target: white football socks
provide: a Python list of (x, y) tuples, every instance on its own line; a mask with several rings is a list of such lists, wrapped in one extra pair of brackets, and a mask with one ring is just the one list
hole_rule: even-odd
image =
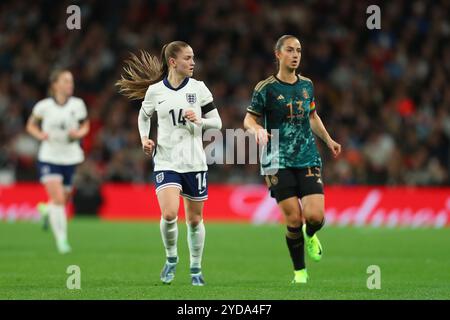
[(177, 257), (177, 247), (178, 233), (177, 218), (173, 219), (175, 220), (168, 221), (161, 217), (160, 224), (160, 229), (162, 238), (166, 253), (166, 257)]
[(190, 269), (201, 269), (201, 263), (203, 251), (205, 240), (205, 227), (202, 219), (199, 224), (195, 227), (187, 223), (187, 228), (188, 232), (187, 237), (188, 241), (188, 245), (190, 253)]
[(57, 243), (66, 242), (67, 240), (67, 219), (64, 205), (57, 205), (50, 203), (48, 205), (49, 219), (51, 227)]

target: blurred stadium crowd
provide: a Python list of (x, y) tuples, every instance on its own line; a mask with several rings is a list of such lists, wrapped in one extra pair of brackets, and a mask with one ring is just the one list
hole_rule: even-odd
[[(38, 145), (24, 130), (25, 123), (35, 103), (46, 96), (49, 72), (57, 66), (67, 66), (73, 71), (76, 83), (76, 95), (84, 99), (88, 107), (92, 133), (82, 142), (88, 158), (77, 174), (78, 183), (111, 181), (116, 182), (130, 181), (140, 183), (149, 181), (152, 167), (141, 151), (137, 125), (137, 113), (141, 102), (131, 102), (119, 95), (114, 84), (129, 53), (145, 49), (158, 55), (163, 44), (175, 40), (184, 40), (191, 44), (196, 56), (195, 78), (203, 80), (212, 92), (222, 118), (224, 128), (240, 128), (255, 84), (275, 72), (273, 46), (279, 35), (288, 34), (298, 35), (303, 47), (300, 73), (314, 81), (317, 109), (331, 135), (343, 146), (343, 155), (337, 160), (332, 159), (322, 142), (318, 143), (324, 163), (324, 180), (326, 184), (448, 185), (450, 162), (450, 1), (392, 1), (381, 4), (381, 30), (368, 30), (366, 26), (366, 9), (370, 1), (279, 1), (233, 0), (195, 1), (191, 0), (129, 1), (78, 1), (82, 13), (81, 30), (67, 30), (66, 25), (66, 8), (77, 1), (28, 1), (17, 0), (0, 2), (0, 183), (37, 179), (35, 161)], [(210, 181), (235, 183), (262, 182), (257, 165), (210, 165)]]

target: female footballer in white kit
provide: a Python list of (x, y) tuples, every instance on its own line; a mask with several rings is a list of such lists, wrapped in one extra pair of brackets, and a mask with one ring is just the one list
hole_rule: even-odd
[(58, 251), (63, 254), (71, 251), (67, 236), (67, 220), (65, 206), (69, 199), (72, 189), (72, 181), (76, 166), (84, 160), (84, 155), (79, 142), (89, 131), (89, 123), (85, 104), (81, 98), (73, 97), (74, 83), (72, 73), (64, 68), (53, 72), (50, 77), (50, 97), (39, 101), (34, 107), (28, 120), (26, 129), (30, 134), (41, 142), (38, 157), (38, 165), (40, 180), (45, 186), (49, 199), (48, 204), (39, 210), (48, 214), (52, 230), (55, 238)]
[[(139, 130), (144, 153), (153, 157), (155, 166), (153, 174), (157, 196), (162, 215), (160, 222), (160, 229), (166, 253), (166, 261), (161, 273), (161, 281), (166, 284), (171, 283), (175, 275), (176, 266), (178, 262), (177, 243), (178, 234), (177, 219), (179, 207), (179, 196), (183, 196), (188, 234), (188, 245), (190, 253), (190, 272), (192, 285), (201, 286), (205, 284), (201, 268), (201, 263), (205, 237), (205, 227), (203, 223), (203, 213), (204, 201), (208, 198), (207, 185), (207, 167), (202, 138), (202, 130), (211, 129), (220, 129), (222, 125), (221, 119), (213, 101), (213, 96), (203, 82), (192, 78), (195, 63), (193, 50), (186, 42), (175, 41), (163, 46), (160, 60), (143, 50), (140, 58), (134, 55), (126, 62), (125, 73), (117, 83), (121, 93), (132, 99), (144, 99), (139, 114)], [(149, 138), (151, 117), (157, 113), (157, 144)]]

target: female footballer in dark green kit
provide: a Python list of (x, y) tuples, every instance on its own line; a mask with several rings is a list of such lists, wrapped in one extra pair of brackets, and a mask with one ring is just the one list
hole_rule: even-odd
[[(256, 84), (251, 104), (247, 109), (247, 113), (244, 120), (244, 127), (250, 130), (258, 143), (267, 147), (267, 161), (261, 165), (261, 171), (269, 188), (271, 196), (275, 198), (279, 207), (286, 219), (287, 226), (286, 241), (294, 267), (294, 276), (293, 283), (306, 283), (308, 278), (304, 257), (305, 243), (307, 253), (312, 260), (319, 261), (324, 253), (316, 233), (324, 225), (324, 194), (321, 173), (322, 162), (315, 141), (313, 133), (323, 140), (336, 158), (341, 151), (341, 146), (331, 138), (317, 113), (315, 105), (313, 84), (310, 79), (296, 74), (301, 58), (301, 44), (295, 36), (285, 35), (276, 41), (275, 54), (278, 64), (278, 73)], [(279, 138), (279, 146), (272, 145), (270, 130), (278, 130)], [(263, 125), (257, 123), (261, 118)]]

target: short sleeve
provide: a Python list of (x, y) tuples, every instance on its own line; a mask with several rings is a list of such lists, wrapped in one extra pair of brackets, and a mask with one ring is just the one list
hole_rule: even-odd
[(42, 102), (44, 101), (40, 101), (33, 107), (32, 111), (32, 115), (36, 118), (41, 119), (43, 119), (45, 112), (45, 110), (46, 104)]
[(87, 119), (88, 115), (87, 113), (87, 109), (86, 105), (82, 99), (79, 99), (80, 102), (77, 108), (76, 115), (78, 121), (82, 121)]
[(154, 111), (155, 111), (156, 105), (155, 101), (154, 96), (151, 91), (151, 87), (149, 87), (146, 92), (145, 97), (141, 105), (141, 108), (145, 114), (149, 117), (151, 117)]
[(208, 88), (206, 86), (203, 81), (200, 81), (199, 98), (200, 106), (203, 107), (213, 102), (213, 98), (212, 94)]
[(263, 114), (265, 102), (265, 90), (254, 90), (250, 106), (247, 108), (247, 112), (248, 112), (257, 116), (261, 116)]

